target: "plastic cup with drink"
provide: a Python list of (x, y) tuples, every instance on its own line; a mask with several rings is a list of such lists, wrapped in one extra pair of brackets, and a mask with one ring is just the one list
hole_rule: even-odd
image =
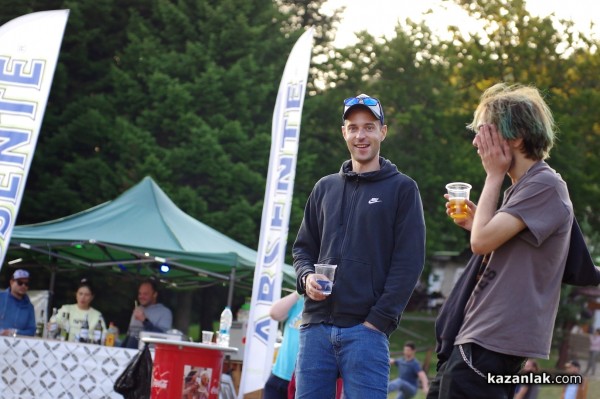
[(315, 271), (317, 275), (316, 281), (320, 284), (321, 288), (321, 293), (325, 295), (330, 295), (332, 292), (333, 284), (337, 265), (327, 264), (315, 264)]
[(468, 215), (468, 209), (467, 201), (469, 198), (470, 190), (472, 186), (470, 184), (461, 182), (453, 182), (446, 185), (448, 196), (448, 200), (450, 203), (450, 216), (454, 219), (465, 219)]

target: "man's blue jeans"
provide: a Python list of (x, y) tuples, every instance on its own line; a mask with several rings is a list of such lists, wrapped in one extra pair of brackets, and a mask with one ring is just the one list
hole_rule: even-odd
[(408, 399), (412, 398), (416, 395), (417, 391), (417, 387), (399, 378), (397, 378), (389, 382), (388, 387), (388, 392), (393, 392), (398, 391), (399, 393), (396, 399)]
[(390, 370), (389, 359), (389, 341), (385, 334), (367, 327), (361, 324), (347, 328), (342, 328), (327, 324), (309, 324), (300, 327), (300, 337), (299, 352), (296, 367), (296, 399), (335, 399), (336, 379), (339, 374), (343, 380), (343, 393), (344, 399), (386, 399), (389, 374)]

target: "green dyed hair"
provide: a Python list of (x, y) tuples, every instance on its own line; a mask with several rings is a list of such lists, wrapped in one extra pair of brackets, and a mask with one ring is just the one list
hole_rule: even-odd
[(555, 125), (552, 113), (537, 88), (517, 84), (513, 85), (508, 85), (504, 83), (499, 83), (486, 90), (482, 95), (478, 106), (474, 114), (474, 119), (467, 127), (477, 132), (479, 126), (486, 123), (495, 125), (499, 130), (501, 135), (508, 140), (522, 138), (523, 142), (522, 148), (528, 159), (541, 160), (548, 158), (555, 139)]

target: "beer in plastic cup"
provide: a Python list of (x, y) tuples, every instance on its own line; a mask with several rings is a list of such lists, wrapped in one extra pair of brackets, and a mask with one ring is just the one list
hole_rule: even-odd
[(468, 213), (468, 208), (467, 201), (469, 197), (471, 186), (470, 184), (461, 182), (454, 182), (446, 185), (446, 187), (449, 197), (448, 199), (450, 203), (450, 216), (454, 219), (463, 219), (467, 217)]

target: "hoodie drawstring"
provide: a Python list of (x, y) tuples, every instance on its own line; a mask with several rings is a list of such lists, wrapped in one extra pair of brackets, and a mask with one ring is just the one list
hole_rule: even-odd
[(342, 198), (341, 205), (340, 214), (339, 225), (341, 226), (343, 225), (344, 217), (344, 212), (345, 204), (346, 192), (347, 178), (348, 177), (344, 178), (344, 185), (342, 194)]

